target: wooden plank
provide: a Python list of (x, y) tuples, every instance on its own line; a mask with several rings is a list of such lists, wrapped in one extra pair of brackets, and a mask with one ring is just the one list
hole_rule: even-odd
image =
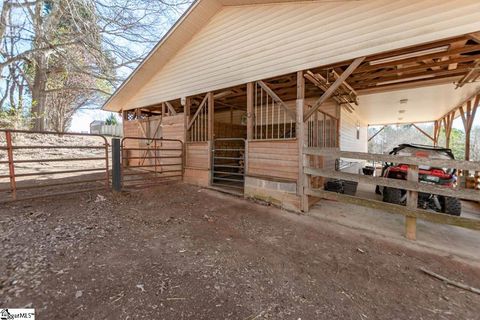
[(420, 219), (436, 223), (452, 225), (475, 230), (480, 230), (480, 220), (472, 219), (450, 215), (439, 213), (434, 213), (419, 209), (412, 210), (404, 206), (382, 202), (376, 200), (364, 199), (353, 196), (326, 191), (318, 189), (309, 189), (305, 191), (309, 195), (331, 200), (358, 205), (391, 213), (414, 217)]
[(375, 185), (383, 186), (401, 189), (447, 196), (476, 201), (480, 198), (480, 193), (475, 190), (461, 190), (449, 188), (449, 187), (423, 183), (416, 181), (410, 181), (394, 179), (390, 178), (369, 176), (330, 170), (307, 167), (304, 168), (304, 172), (311, 175), (335, 179), (340, 179)]
[(178, 114), (176, 112), (175, 110), (171, 104), (171, 103), (167, 101), (167, 102), (164, 103), (168, 108), (170, 115), (170, 116), (174, 116)]
[(354, 60), (346, 70), (342, 74), (324, 93), (315, 103), (311, 109), (307, 111), (304, 117), (304, 122), (306, 122), (314, 112), (316, 112), (321, 105), (331, 97), (334, 93), (341, 85), (365, 59), (365, 57), (361, 57)]
[(254, 84), (253, 82), (249, 82), (248, 84), (247, 82), (247, 140), (251, 140), (253, 139), (254, 121)]
[(480, 161), (471, 161), (440, 159), (432, 159), (417, 157), (413, 157), (393, 155), (378, 154), (357, 152), (341, 151), (335, 148), (308, 148), (303, 152), (310, 155), (318, 155), (327, 157), (338, 158), (358, 159), (372, 161), (377, 161), (399, 163), (411, 165), (427, 165), (440, 168), (455, 168), (475, 171), (480, 169)]
[(208, 140), (211, 141), (214, 139), (214, 97), (213, 92), (209, 92), (207, 95), (208, 99)]
[[(412, 240), (416, 240), (416, 218), (407, 214), (405, 218), (405, 235), (407, 239)], [(415, 210), (418, 206), (418, 191), (407, 190), (407, 208), (411, 210)], [(418, 183), (419, 173), (418, 166), (410, 166), (407, 173), (407, 181), (411, 182)]]
[(297, 188), (297, 193), (301, 198), (301, 211), (308, 211), (308, 197), (304, 193), (305, 182), (306, 178), (303, 169), (304, 165), (303, 160), (304, 156), (303, 151), (304, 147), (308, 146), (305, 137), (305, 122), (303, 121), (305, 106), (305, 79), (303, 75), (303, 71), (299, 71), (296, 76), (297, 80), (297, 89), (296, 112), (296, 136), (298, 140), (297, 144), (298, 148), (298, 154), (302, 157), (301, 161), (297, 158), (298, 167)]
[(253, 159), (260, 159), (277, 160), (281, 159), (282, 160), (286, 160), (298, 162), (299, 157), (297, 154), (287, 153), (283, 154), (273, 153), (265, 153), (249, 152), (249, 156)]

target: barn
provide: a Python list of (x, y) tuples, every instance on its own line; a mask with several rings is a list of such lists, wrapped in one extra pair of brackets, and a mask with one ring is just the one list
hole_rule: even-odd
[[(181, 170), (184, 182), (241, 193), (246, 197), (260, 199), (291, 210), (304, 211), (322, 195), (321, 190), (325, 178), (368, 179), (353, 177), (371, 156), (367, 154), (367, 126), (372, 125), (431, 122), (435, 124), (435, 131), (429, 135), (435, 145), (444, 130), (448, 142), (453, 120), (461, 116), (466, 129), (471, 128), (480, 97), (478, 79), (480, 75), (480, 2), (476, 0), (397, 0), (343, 0), (293, 1), (271, 0), (196, 0), (132, 74), (105, 103), (103, 110), (118, 112), (123, 115), (124, 135), (130, 137), (179, 140), (183, 143), (184, 157)], [(477, 163), (465, 161), (456, 165), (472, 172), (480, 170)], [(455, 190), (468, 199), (478, 199), (479, 193), (472, 190)]]

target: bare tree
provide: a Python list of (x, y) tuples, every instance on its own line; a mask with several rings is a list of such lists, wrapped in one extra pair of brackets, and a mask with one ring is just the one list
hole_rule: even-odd
[[(57, 101), (59, 92), (66, 91), (69, 95), (76, 94), (81, 97), (70, 101), (89, 101), (101, 95), (105, 98), (123, 80), (148, 52), (166, 29), (178, 15), (186, 2), (174, 0), (170, 3), (159, 0), (5, 0), (0, 15), (1, 58), (0, 63), (0, 71), (2, 76), (8, 77), (11, 71), (10, 65), (14, 65), (27, 85), (31, 101), (31, 113), (34, 119), (33, 124), (34, 129), (43, 130), (46, 123), (45, 118), (47, 114), (56, 114), (46, 109), (53, 107), (47, 103)], [(67, 69), (69, 74), (83, 75), (88, 79), (96, 79), (96, 81), (76, 82), (73, 89), (71, 81), (63, 81), (64, 86), (51, 85), (51, 78), (57, 84), (59, 75), (65, 74)], [(13, 38), (18, 45), (7, 47), (5, 38)], [(12, 86), (13, 82), (9, 80), (8, 87)], [(7, 31), (16, 29), (15, 33)], [(14, 23), (11, 18), (14, 14)], [(18, 86), (13, 90), (19, 90)]]

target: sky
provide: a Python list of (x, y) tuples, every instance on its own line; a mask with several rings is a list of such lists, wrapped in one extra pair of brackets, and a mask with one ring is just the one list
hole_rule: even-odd
[[(104, 120), (112, 114), (112, 112), (105, 111), (98, 109), (91, 110), (90, 109), (86, 110), (81, 110), (77, 111), (73, 117), (71, 126), (70, 127), (70, 131), (75, 132), (84, 132), (89, 133), (89, 126), (92, 121), (97, 120)], [(117, 113), (113, 113), (117, 118), (120, 123), (121, 117)]]

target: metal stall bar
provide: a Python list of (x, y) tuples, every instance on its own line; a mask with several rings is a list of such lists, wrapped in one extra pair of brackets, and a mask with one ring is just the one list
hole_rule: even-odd
[(213, 141), (212, 156), (212, 166), (211, 185), (220, 187), (240, 189), (243, 190), (245, 177), (245, 139), (241, 138), (218, 138)]

